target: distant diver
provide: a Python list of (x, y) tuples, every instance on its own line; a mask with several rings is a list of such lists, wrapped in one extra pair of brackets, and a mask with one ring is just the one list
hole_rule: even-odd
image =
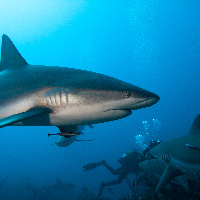
[(149, 153), (150, 149), (156, 146), (161, 143), (159, 140), (153, 140), (149, 142), (149, 146), (141, 153), (140, 154), (137, 150), (129, 151), (122, 156), (118, 161), (121, 165), (118, 169), (114, 169), (109, 165), (107, 164), (105, 160), (100, 161), (95, 163), (90, 163), (83, 166), (84, 170), (82, 171), (86, 171), (91, 170), (98, 167), (102, 165), (106, 167), (113, 175), (119, 175), (117, 180), (114, 180), (106, 183), (103, 181), (100, 187), (98, 195), (98, 198), (100, 198), (102, 194), (105, 187), (113, 185), (121, 184), (123, 180), (125, 180), (128, 174), (133, 173), (137, 175), (143, 170), (139, 167), (140, 162), (144, 161), (148, 159), (149, 159), (153, 158), (149, 156)]
[(121, 184), (123, 180), (127, 177), (128, 174), (133, 173), (137, 174), (140, 172), (139, 163), (144, 160), (144, 156), (135, 150), (134, 151), (130, 151), (124, 154), (118, 161), (121, 165), (118, 169), (114, 169), (109, 165), (107, 164), (105, 160), (95, 163), (90, 163), (86, 165), (83, 166), (84, 170), (82, 171), (87, 171), (98, 167), (102, 165), (106, 167), (113, 175), (119, 175), (118, 179), (108, 182), (102, 182), (102, 183), (99, 190), (98, 197), (99, 198), (100, 198), (105, 187), (113, 185)]

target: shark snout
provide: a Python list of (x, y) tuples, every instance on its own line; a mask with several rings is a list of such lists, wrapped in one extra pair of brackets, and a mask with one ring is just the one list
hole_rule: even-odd
[(160, 97), (159, 96), (155, 94), (150, 92), (144, 91), (145, 92), (141, 94), (135, 93), (130, 93), (130, 96), (128, 98), (118, 101), (114, 101), (107, 107), (106, 111), (111, 110), (127, 110), (131, 111), (132, 110), (136, 110), (142, 108), (149, 107), (155, 104), (159, 101)]
[(147, 107), (155, 104), (160, 100), (160, 97), (157, 95), (153, 93), (152, 92), (150, 96), (149, 94), (149, 96), (145, 103), (147, 104)]
[[(149, 94), (145, 93), (145, 94), (135, 98), (132, 98), (132, 101), (129, 102), (129, 106), (128, 109), (133, 110), (139, 109), (142, 108), (149, 107), (157, 103), (160, 99), (161, 98), (157, 95), (153, 93), (149, 92), (147, 93)], [(131, 98), (130, 99), (131, 101)]]

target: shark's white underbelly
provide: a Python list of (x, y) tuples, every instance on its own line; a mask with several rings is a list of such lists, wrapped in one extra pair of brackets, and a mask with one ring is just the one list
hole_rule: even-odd
[[(49, 109), (52, 109), (52, 113), (49, 114), (49, 113), (28, 119), (17, 123), (12, 125), (23, 126), (58, 126), (73, 125), (77, 124), (82, 125), (80, 124), (86, 125), (104, 122), (106, 121), (110, 121), (125, 117), (133, 113), (129, 110), (106, 110), (108, 109), (104, 105), (96, 104), (98, 105), (93, 104), (95, 105), (70, 106), (66, 106), (62, 107), (63, 106), (55, 107), (49, 107)], [(30, 109), (38, 106), (37, 105), (31, 98), (21, 101), (17, 101), (14, 105), (10, 106), (3, 107), (0, 111), (2, 115), (1, 114), (1, 118), (5, 118), (5, 117), (23, 112), (25, 112)]]
[(51, 124), (54, 125), (59, 125), (57, 124), (63, 125), (82, 124), (90, 124), (99, 123), (102, 119), (102, 123), (104, 121), (109, 121), (125, 117), (131, 114), (132, 112), (128, 110), (113, 110), (103, 111), (106, 110), (102, 108), (102, 105), (84, 105), (86, 106), (66, 107), (65, 109), (61, 109), (55, 113), (53, 113), (49, 115)]

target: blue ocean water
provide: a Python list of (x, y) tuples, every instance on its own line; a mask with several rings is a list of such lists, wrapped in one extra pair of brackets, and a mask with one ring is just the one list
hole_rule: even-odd
[[(55, 127), (7, 127), (0, 130), (0, 155), (1, 160), (0, 173), (0, 182), (6, 177), (9, 177), (1, 189), (1, 199), (53, 199), (57, 200), (66, 199), (75, 200), (80, 194), (84, 186), (97, 196), (101, 181), (110, 181), (116, 178), (103, 167), (83, 173), (83, 165), (104, 159), (115, 168), (119, 167), (118, 159), (125, 152), (139, 147), (135, 136), (144, 135), (144, 142), (157, 138), (161, 140), (166, 140), (187, 134), (194, 119), (200, 112), (200, 83), (199, 79), (200, 71), (200, 2), (183, 0), (148, 0), (116, 1), (110, 0), (106, 1), (56, 0), (27, 1), (1, 0), (0, 5), (0, 35), (7, 34), (28, 63), (35, 65), (40, 64), (50, 66), (72, 67), (102, 73), (128, 82), (156, 93), (161, 97), (160, 101), (151, 107), (134, 111), (129, 117), (112, 122), (94, 125), (94, 129), (86, 128), (83, 134), (78, 139), (95, 139), (91, 142), (76, 142), (66, 148), (60, 148), (54, 144), (56, 137), (47, 137), (47, 133), (54, 133), (59, 130)], [(57, 177), (64, 181), (76, 184), (77, 188), (67, 191), (53, 191), (46, 198), (39, 194), (35, 197), (28, 185), (38, 189), (43, 186), (50, 185), (56, 182)], [(112, 187), (114, 194), (105, 189), (103, 196), (115, 200), (131, 192), (125, 180), (121, 185)], [(144, 125), (144, 121), (149, 122), (148, 132)], [(153, 119), (160, 123), (154, 126)], [(129, 176), (132, 181), (134, 176)]]

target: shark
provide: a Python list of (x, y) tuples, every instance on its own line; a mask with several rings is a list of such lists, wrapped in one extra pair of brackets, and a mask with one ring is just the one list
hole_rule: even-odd
[[(168, 197), (173, 200), (185, 200), (194, 199), (192, 198), (196, 195), (197, 189), (197, 179), (196, 175), (189, 171), (186, 175), (178, 176), (174, 178), (167, 184), (161, 188), (159, 192), (160, 193), (158, 196), (162, 194)], [(140, 162), (139, 166), (145, 171), (141, 175), (137, 181), (137, 184), (141, 184), (149, 187), (155, 190), (158, 183), (167, 165), (167, 162), (157, 159), (150, 159), (152, 160), (147, 160)], [(155, 198), (154, 194), (152, 194), (153, 196), (149, 199), (158, 199), (156, 198)]]
[(150, 150), (150, 154), (154, 156), (154, 157), (158, 159), (166, 162), (167, 164), (157, 185), (155, 192), (155, 194), (159, 192), (161, 188), (171, 181), (174, 177), (180, 176), (186, 174), (188, 170), (199, 171), (200, 171), (200, 114), (198, 114), (193, 122), (193, 123), (189, 132), (186, 136), (179, 137), (165, 142), (163, 142)]
[(76, 186), (76, 185), (71, 183), (60, 181), (62, 180), (58, 177), (57, 176), (56, 182), (53, 184), (48, 185), (46, 186), (42, 186), (42, 190), (46, 193), (58, 192), (63, 191), (71, 190), (77, 187)]
[(59, 193), (64, 192), (75, 189), (76, 187), (76, 185), (72, 183), (62, 181), (58, 176), (55, 182), (51, 184), (43, 186), (38, 186), (29, 179), (28, 178), (25, 184), (25, 186), (33, 195), (33, 199), (40, 199), (45, 200), (49, 199), (50, 195), (51, 197), (53, 192), (54, 193), (58, 192)]
[(0, 128), (8, 126), (57, 126), (61, 127), (77, 125), (87, 125), (107, 122), (120, 119), (128, 116), (132, 114), (132, 110), (148, 107), (158, 102), (160, 98), (154, 93), (109, 76), (89, 71), (72, 68), (52, 66), (34, 65), (30, 65), (21, 55), (9, 37), (5, 33), (2, 37), (0, 72), (1, 81), (0, 84)]
[[(167, 163), (165, 161), (157, 159), (150, 159), (152, 160), (147, 160), (140, 162), (139, 166), (146, 172), (151, 175), (155, 177), (158, 181), (160, 179), (167, 165)], [(169, 182), (178, 185), (182, 187), (184, 191), (188, 192), (188, 186), (186, 178), (182, 176), (178, 176), (176, 177)]]

